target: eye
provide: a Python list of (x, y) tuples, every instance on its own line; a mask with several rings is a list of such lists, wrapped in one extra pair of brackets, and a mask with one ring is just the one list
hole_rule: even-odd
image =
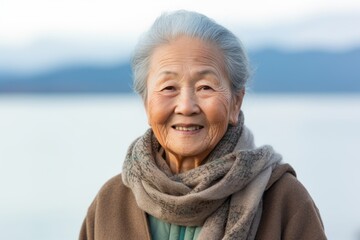
[(207, 85), (203, 85), (199, 87), (199, 90), (203, 90), (208, 91), (209, 90), (213, 90), (213, 88)]
[(162, 91), (174, 91), (177, 89), (173, 86), (167, 86), (163, 88)]

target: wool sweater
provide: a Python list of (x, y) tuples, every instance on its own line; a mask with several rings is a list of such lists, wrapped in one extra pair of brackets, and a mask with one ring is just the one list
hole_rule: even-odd
[[(283, 164), (274, 169), (263, 196), (263, 210), (260, 222), (256, 236), (256, 240), (322, 240), (326, 238), (322, 221), (318, 210), (309, 194), (302, 184), (297, 180), (294, 170), (287, 164)], [(119, 174), (108, 181), (101, 189), (90, 206), (80, 232), (79, 240), (116, 240), (120, 239), (135, 240), (150, 240), (151, 237), (145, 212), (138, 207), (132, 191), (122, 183), (121, 175)]]

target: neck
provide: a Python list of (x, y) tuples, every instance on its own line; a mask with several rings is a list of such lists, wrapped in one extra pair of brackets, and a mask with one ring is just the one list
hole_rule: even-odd
[(174, 174), (185, 172), (197, 167), (200, 166), (203, 159), (202, 157), (202, 159), (191, 157), (178, 157), (170, 153), (166, 152), (165, 154), (166, 160), (171, 170)]

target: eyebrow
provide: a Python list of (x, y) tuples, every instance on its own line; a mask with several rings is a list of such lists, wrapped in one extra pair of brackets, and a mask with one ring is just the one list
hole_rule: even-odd
[[(203, 76), (210, 75), (217, 77), (218, 75), (214, 70), (210, 69), (203, 69), (205, 70), (201, 70), (194, 73), (194, 80), (198, 78)], [(170, 70), (166, 70), (161, 72), (158, 74), (158, 77), (164, 76), (173, 76), (178, 77), (179, 75), (178, 73)], [(162, 79), (163, 82), (166, 79)]]
[(195, 74), (197, 75), (201, 75), (199, 76), (208, 75), (210, 74), (211, 75), (217, 75), (216, 72), (212, 71), (214, 70), (209, 69), (205, 69), (205, 70), (200, 71)]
[(171, 71), (170, 71), (166, 70), (168, 71), (163, 71), (158, 74), (159, 76), (164, 75), (173, 75), (178, 76), (178, 73)]

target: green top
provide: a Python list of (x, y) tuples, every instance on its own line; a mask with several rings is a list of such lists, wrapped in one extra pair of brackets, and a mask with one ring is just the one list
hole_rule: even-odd
[(151, 237), (152, 240), (195, 240), (197, 239), (201, 229), (201, 227), (195, 227), (181, 226), (164, 222), (148, 214), (148, 220), (150, 229)]

